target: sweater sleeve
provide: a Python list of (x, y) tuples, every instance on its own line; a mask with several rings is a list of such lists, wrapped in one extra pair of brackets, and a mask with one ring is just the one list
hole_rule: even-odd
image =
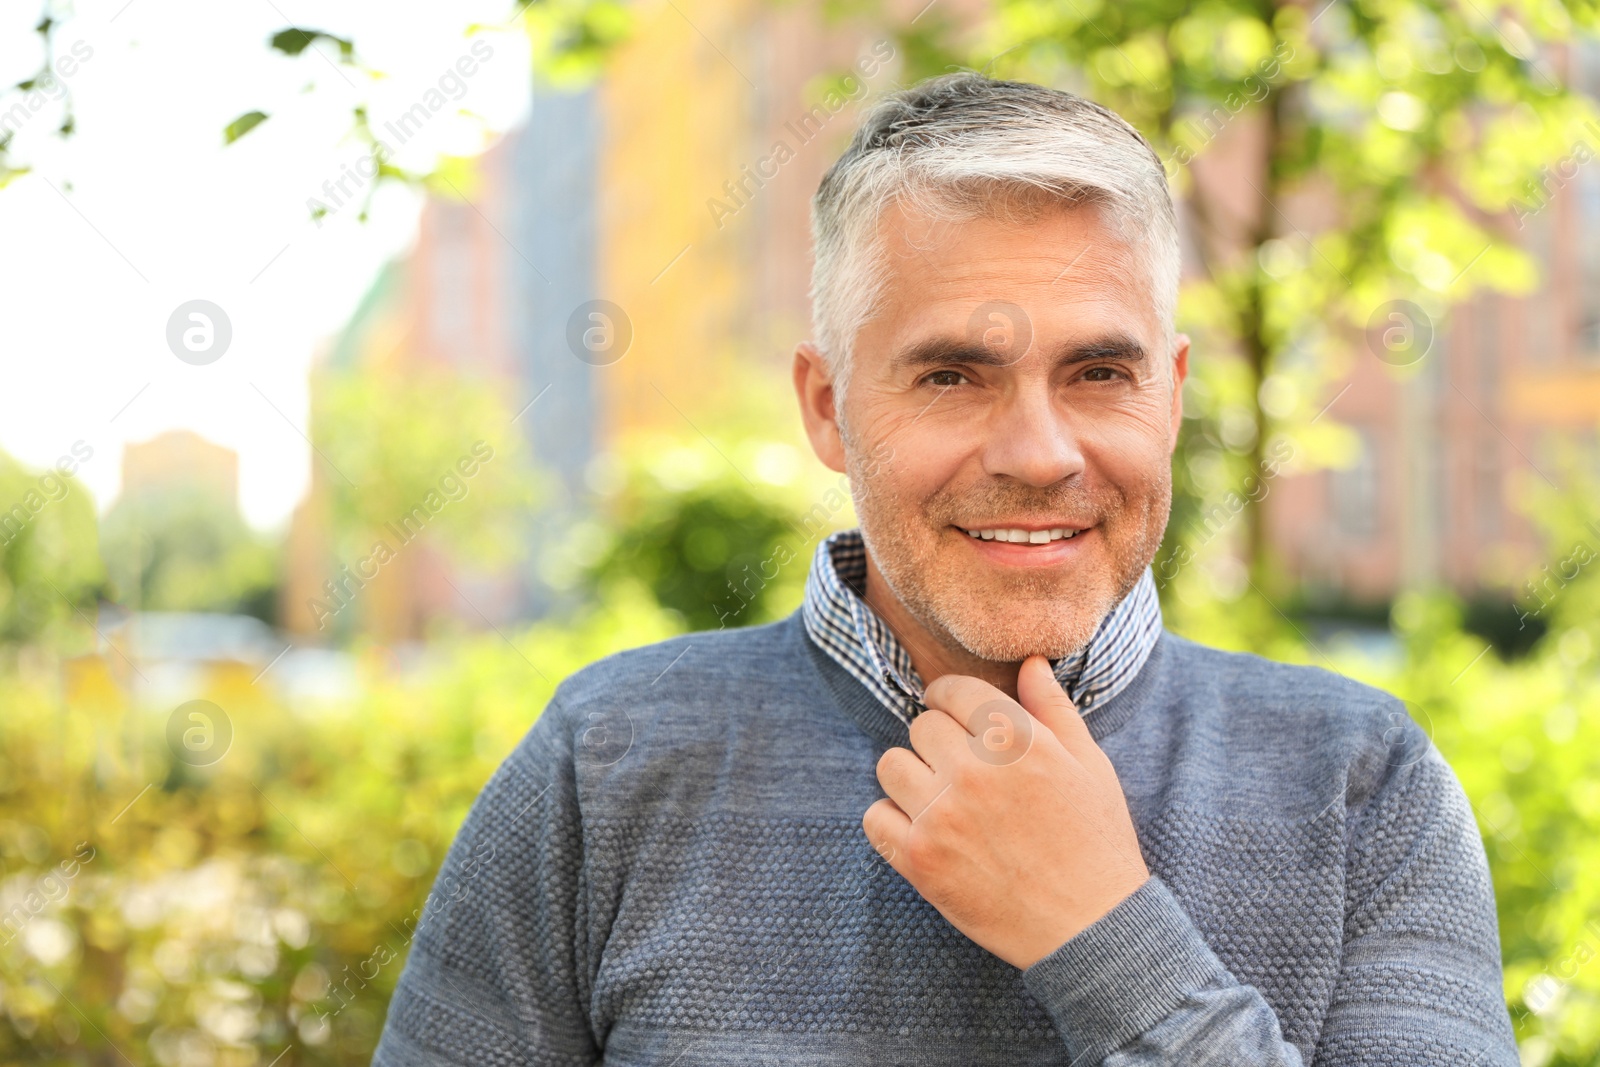
[[(1483, 845), (1464, 792), (1444, 758), (1423, 739), (1425, 751), (1404, 766), (1395, 766), (1348, 826), (1347, 898), (1342, 967), (1311, 1064), (1320, 1067), (1518, 1067), (1519, 1057), (1504, 998), (1494, 898)], [(1197, 1067), (1306, 1067), (1300, 1049), (1284, 1040), (1276, 1014), (1255, 986), (1239, 982), (1214, 954), (1165, 881), (1153, 873), (1145, 884), (1053, 953), (1023, 972), (1026, 987), (1051, 1015), (1077, 1066), (1140, 1067), (1180, 1063)]]
[(573, 1067), (601, 1062), (585, 1011), (587, 978), (580, 938), (582, 842), (569, 732), (562, 728), (552, 705), (482, 790), (452, 844), (412, 934), (409, 953), (391, 1002), (373, 1064), (377, 1067), (433, 1067), (450, 1063), (496, 1067)]

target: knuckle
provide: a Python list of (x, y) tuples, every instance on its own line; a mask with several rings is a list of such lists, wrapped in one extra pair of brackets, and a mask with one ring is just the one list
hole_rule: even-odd
[(876, 848), (880, 842), (887, 841), (892, 824), (889, 817), (894, 803), (886, 797), (871, 804), (863, 814), (862, 821), (863, 829)]
[(897, 781), (903, 777), (903, 771), (898, 762), (898, 755), (902, 750), (894, 748), (889, 748), (879, 758), (876, 765), (876, 774), (880, 782)]
[(941, 865), (945, 849), (936, 835), (927, 833), (914, 833), (905, 843), (905, 859), (914, 870), (925, 872), (937, 870)]
[(970, 792), (983, 784), (983, 772), (987, 767), (976, 759), (969, 756), (953, 760), (948, 772), (952, 786), (964, 792)]

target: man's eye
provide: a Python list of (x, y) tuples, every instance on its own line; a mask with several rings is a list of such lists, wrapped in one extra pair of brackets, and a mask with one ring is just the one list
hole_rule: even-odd
[(951, 370), (940, 370), (927, 375), (924, 380), (926, 383), (941, 387), (948, 387), (956, 385), (966, 380), (964, 375), (957, 371)]
[(1107, 366), (1091, 368), (1082, 375), (1085, 380), (1102, 382), (1115, 380), (1123, 375), (1115, 368)]

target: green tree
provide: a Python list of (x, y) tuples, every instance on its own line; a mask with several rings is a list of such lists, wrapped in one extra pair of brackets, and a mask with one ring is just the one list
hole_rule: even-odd
[(58, 468), (33, 472), (5, 453), (0, 455), (0, 568), (0, 643), (13, 644), (37, 640), (51, 640), (81, 630), (81, 612), (93, 619), (97, 598), (107, 580), (100, 558), (93, 498), (76, 478)]
[(269, 623), (275, 623), (280, 551), (276, 539), (256, 532), (242, 519), (233, 503), (201, 488), (179, 487), (121, 496), (102, 521), (101, 549), (111, 580), (113, 599), (144, 610), (229, 612), (253, 615)]
[(418, 366), (398, 370), (363, 364), (351, 368), (318, 370), (314, 373), (310, 435), (316, 457), (316, 483), (327, 488), (331, 550), (338, 563), (369, 557), (381, 542), (397, 554), (415, 538), (480, 565), (493, 566), (519, 559), (526, 551), (526, 511), (539, 501), (546, 483), (496, 382), (463, 377), (455, 368)]

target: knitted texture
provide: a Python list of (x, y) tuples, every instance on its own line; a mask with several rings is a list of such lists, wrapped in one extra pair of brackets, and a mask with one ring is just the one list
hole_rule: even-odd
[(1492, 887), (1475, 821), (1453, 772), (1395, 698), (1327, 672), (1207, 649), (1165, 633), (1131, 685), (1084, 717), (1118, 772), (1152, 879), (1046, 959), (1021, 972), (964, 938), (872, 850), (861, 828), (861, 813), (882, 794), (873, 770), (885, 747), (909, 744), (906, 725), (808, 638), (798, 613), (768, 626), (682, 637), (607, 657), (571, 676), (477, 799), (445, 861), (396, 990), (374, 1063), (387, 1067), (445, 1064), (970, 1064), (1243, 1065), (1516, 1067), (1518, 1059), (1503, 995)]

